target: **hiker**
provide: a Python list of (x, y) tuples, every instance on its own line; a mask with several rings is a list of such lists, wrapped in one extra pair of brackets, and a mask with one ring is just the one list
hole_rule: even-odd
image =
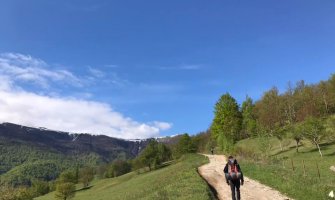
[(211, 154), (214, 155), (214, 148), (212, 146), (211, 150)]
[(224, 170), (226, 181), (229, 186), (230, 184), (232, 195), (232, 200), (240, 200), (240, 185), (244, 185), (244, 181), (243, 174), (239, 165), (237, 162), (237, 161), (233, 156), (229, 156), (228, 158), (228, 162), (225, 167)]

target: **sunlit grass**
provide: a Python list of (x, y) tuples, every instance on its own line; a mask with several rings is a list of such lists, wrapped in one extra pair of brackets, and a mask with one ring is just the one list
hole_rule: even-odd
[[(191, 154), (184, 157), (177, 163), (151, 172), (147, 172), (139, 175), (134, 172), (116, 178), (99, 180), (93, 183), (93, 187), (87, 190), (78, 191), (75, 196), (74, 200), (112, 200), (124, 199), (129, 200), (134, 199), (153, 199), (157, 200), (164, 199), (169, 199), (202, 200), (211, 199), (210, 191), (207, 185), (197, 173), (197, 167), (209, 161), (204, 156), (193, 154)], [(42, 197), (36, 198), (38, 200), (55, 200), (53, 192)]]
[[(330, 166), (335, 165), (335, 144), (333, 143), (321, 145), (324, 156), (321, 158), (315, 146), (305, 141), (303, 146), (299, 147), (299, 153), (297, 153), (293, 144), (288, 145), (284, 151), (280, 153), (279, 141), (273, 138), (270, 141), (273, 147), (269, 153), (270, 155), (267, 161), (256, 161), (249, 158), (240, 158), (239, 162), (246, 176), (258, 180), (263, 183), (277, 189), (291, 197), (300, 200), (314, 200), (329, 199), (328, 195), (331, 190), (335, 190), (335, 173), (330, 170)], [(248, 139), (239, 142), (237, 145), (244, 148), (260, 153), (258, 146), (258, 139)]]

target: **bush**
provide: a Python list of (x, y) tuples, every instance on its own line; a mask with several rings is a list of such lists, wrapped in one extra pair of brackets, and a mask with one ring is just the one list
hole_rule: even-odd
[(24, 187), (16, 188), (9, 186), (0, 186), (0, 200), (33, 200), (33, 195), (31, 191)]
[(125, 174), (131, 171), (132, 167), (130, 163), (126, 161), (121, 160), (117, 160), (112, 163), (112, 164), (109, 168), (106, 175), (107, 175), (108, 178), (115, 177)]
[(149, 167), (149, 170), (153, 169), (160, 165), (162, 163), (171, 159), (171, 150), (165, 145), (154, 140), (151, 140), (148, 145), (141, 153), (138, 159), (143, 165)]
[(49, 183), (45, 181), (38, 180), (34, 180), (32, 183), (32, 185), (31, 189), (35, 197), (38, 196), (39, 196), (49, 193), (50, 191)]
[(94, 172), (93, 168), (87, 167), (82, 169), (81, 168), (79, 175), (81, 184), (82, 182), (84, 186), (84, 187), (88, 187), (89, 183), (93, 180), (94, 176)]
[(70, 182), (66, 182), (68, 183), (58, 183), (56, 189), (56, 191), (55, 195), (56, 199), (63, 200), (67, 200), (73, 198), (75, 195), (75, 184)]

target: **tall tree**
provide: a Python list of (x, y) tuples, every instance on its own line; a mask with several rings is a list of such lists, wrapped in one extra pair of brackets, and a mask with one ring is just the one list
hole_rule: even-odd
[(251, 98), (247, 96), (245, 101), (242, 104), (241, 110), (242, 116), (242, 127), (241, 134), (243, 138), (245, 138), (256, 135), (256, 122), (254, 114), (254, 104)]
[(320, 102), (319, 104), (323, 105), (320, 109), (323, 115), (328, 115), (330, 113), (331, 105), (331, 90), (329, 82), (323, 81), (321, 81), (317, 86), (319, 100)]
[(94, 169), (90, 167), (86, 167), (86, 168), (81, 169), (79, 173), (79, 179), (81, 183), (82, 183), (84, 187), (88, 187), (90, 182), (93, 180), (94, 176)]
[(332, 75), (328, 81), (328, 85), (329, 99), (329, 112), (333, 114), (335, 113), (335, 74), (332, 74)]
[(335, 115), (333, 115), (329, 117), (326, 122), (326, 130), (329, 142), (330, 141), (331, 141), (335, 140)]
[(131, 167), (132, 167), (130, 162), (123, 160), (115, 160), (111, 165), (108, 170), (106, 174), (108, 178), (120, 176), (127, 173), (131, 171)]
[(321, 157), (323, 156), (321, 151), (320, 144), (321, 140), (326, 136), (326, 133), (325, 128), (321, 119), (316, 118), (312, 117), (309, 117), (303, 124), (303, 129), (304, 137), (311, 141), (317, 147)]
[(286, 136), (288, 128), (287, 126), (278, 126), (276, 127), (275, 128), (273, 132), (273, 135), (279, 140), (280, 144), (281, 151), (285, 150), (283, 148), (283, 141)]
[(318, 92), (318, 88), (314, 85), (305, 85), (303, 81), (299, 81), (295, 90), (295, 99), (296, 97), (298, 107), (297, 108), (297, 121), (301, 122), (310, 117), (320, 117), (321, 113), (322, 113), (320, 109), (322, 106), (322, 101), (320, 101), (320, 93)]
[(75, 195), (75, 184), (73, 183), (68, 182), (66, 183), (61, 183), (57, 184), (56, 191), (55, 195), (56, 199), (63, 200), (67, 200), (72, 199)]
[(211, 127), (211, 131), (213, 136), (217, 141), (217, 143), (221, 149), (226, 151), (230, 150), (232, 146), (237, 140), (241, 138), (240, 133), (241, 128), (242, 118), (241, 114), (239, 110), (239, 107), (235, 99), (228, 93), (222, 95), (218, 101), (215, 106), (214, 114), (214, 118)]
[(291, 124), (296, 122), (296, 118), (297, 106), (296, 100), (294, 97), (294, 89), (289, 81), (288, 86), (286, 92), (283, 94), (281, 99), (282, 101), (282, 107), (285, 119), (285, 123), (291, 125)]
[(299, 145), (300, 143), (303, 139), (304, 134), (303, 133), (303, 125), (300, 123), (293, 125), (289, 125), (288, 133), (290, 138), (294, 139), (294, 140), (296, 143), (296, 151), (298, 154), (299, 150)]
[(174, 149), (174, 155), (177, 159), (178, 158), (182, 155), (188, 153), (192, 153), (196, 152), (196, 147), (191, 138), (187, 133), (184, 133), (180, 138)]
[(255, 112), (258, 120), (261, 126), (264, 127), (268, 134), (272, 135), (276, 128), (277, 127), (283, 125), (285, 120), (284, 120), (281, 108), (281, 98), (280, 98), (278, 89), (274, 86), (272, 89), (264, 93), (264, 94), (261, 100), (256, 103), (255, 108)]
[(161, 143), (159, 143), (155, 140), (151, 140), (147, 146), (141, 153), (139, 158), (141, 162), (151, 170), (162, 163), (166, 161), (170, 160), (171, 151), (168, 148), (168, 147)]

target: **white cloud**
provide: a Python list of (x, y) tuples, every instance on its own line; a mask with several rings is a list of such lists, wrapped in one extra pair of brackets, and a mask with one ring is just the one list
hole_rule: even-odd
[(88, 67), (89, 72), (95, 77), (97, 78), (101, 78), (105, 76), (105, 73), (103, 71), (90, 67)]
[(16, 82), (18, 79), (24, 81), (35, 81), (42, 86), (48, 85), (50, 79), (57, 81), (72, 77), (75, 81), (79, 81), (71, 72), (65, 71), (53, 71), (43, 66), (48, 66), (44, 61), (20, 54), (0, 54), (0, 122), (10, 122), (29, 126), (40, 127), (63, 131), (83, 133), (102, 134), (114, 137), (129, 139), (155, 137), (159, 136), (160, 131), (169, 129), (172, 125), (166, 122), (160, 122), (156, 121), (145, 123), (139, 122), (125, 116), (120, 113), (113, 110), (110, 105), (104, 103), (75, 98), (43, 95), (32, 92), (25, 91), (16, 87)]
[(153, 123), (154, 126), (159, 128), (163, 130), (167, 130), (171, 128), (172, 126), (172, 124), (171, 123), (163, 122), (156, 121), (154, 122)]
[(199, 65), (183, 65), (179, 67), (180, 69), (185, 70), (198, 70), (202, 67)]
[(75, 76), (70, 72), (66, 70), (50, 70), (47, 63), (42, 60), (34, 58), (28, 55), (19, 54), (15, 53), (4, 53), (0, 55), (0, 75), (10, 77), (12, 82), (22, 81), (27, 82), (32, 82), (36, 84), (45, 88), (48, 87), (50, 82), (61, 82), (77, 86), (81, 86), (81, 82), (79, 78)]
[(171, 128), (171, 124), (165, 122), (141, 123), (133, 120), (124, 116), (120, 113), (113, 111), (109, 105), (102, 103), (77, 99), (65, 98), (58, 98), (38, 95), (33, 93), (25, 92), (21, 91), (17, 92), (0, 91), (0, 122), (10, 122), (30, 126), (45, 127), (51, 129), (71, 132), (99, 134), (102, 134), (114, 137), (125, 138), (129, 139), (155, 137), (159, 135), (160, 131)]

